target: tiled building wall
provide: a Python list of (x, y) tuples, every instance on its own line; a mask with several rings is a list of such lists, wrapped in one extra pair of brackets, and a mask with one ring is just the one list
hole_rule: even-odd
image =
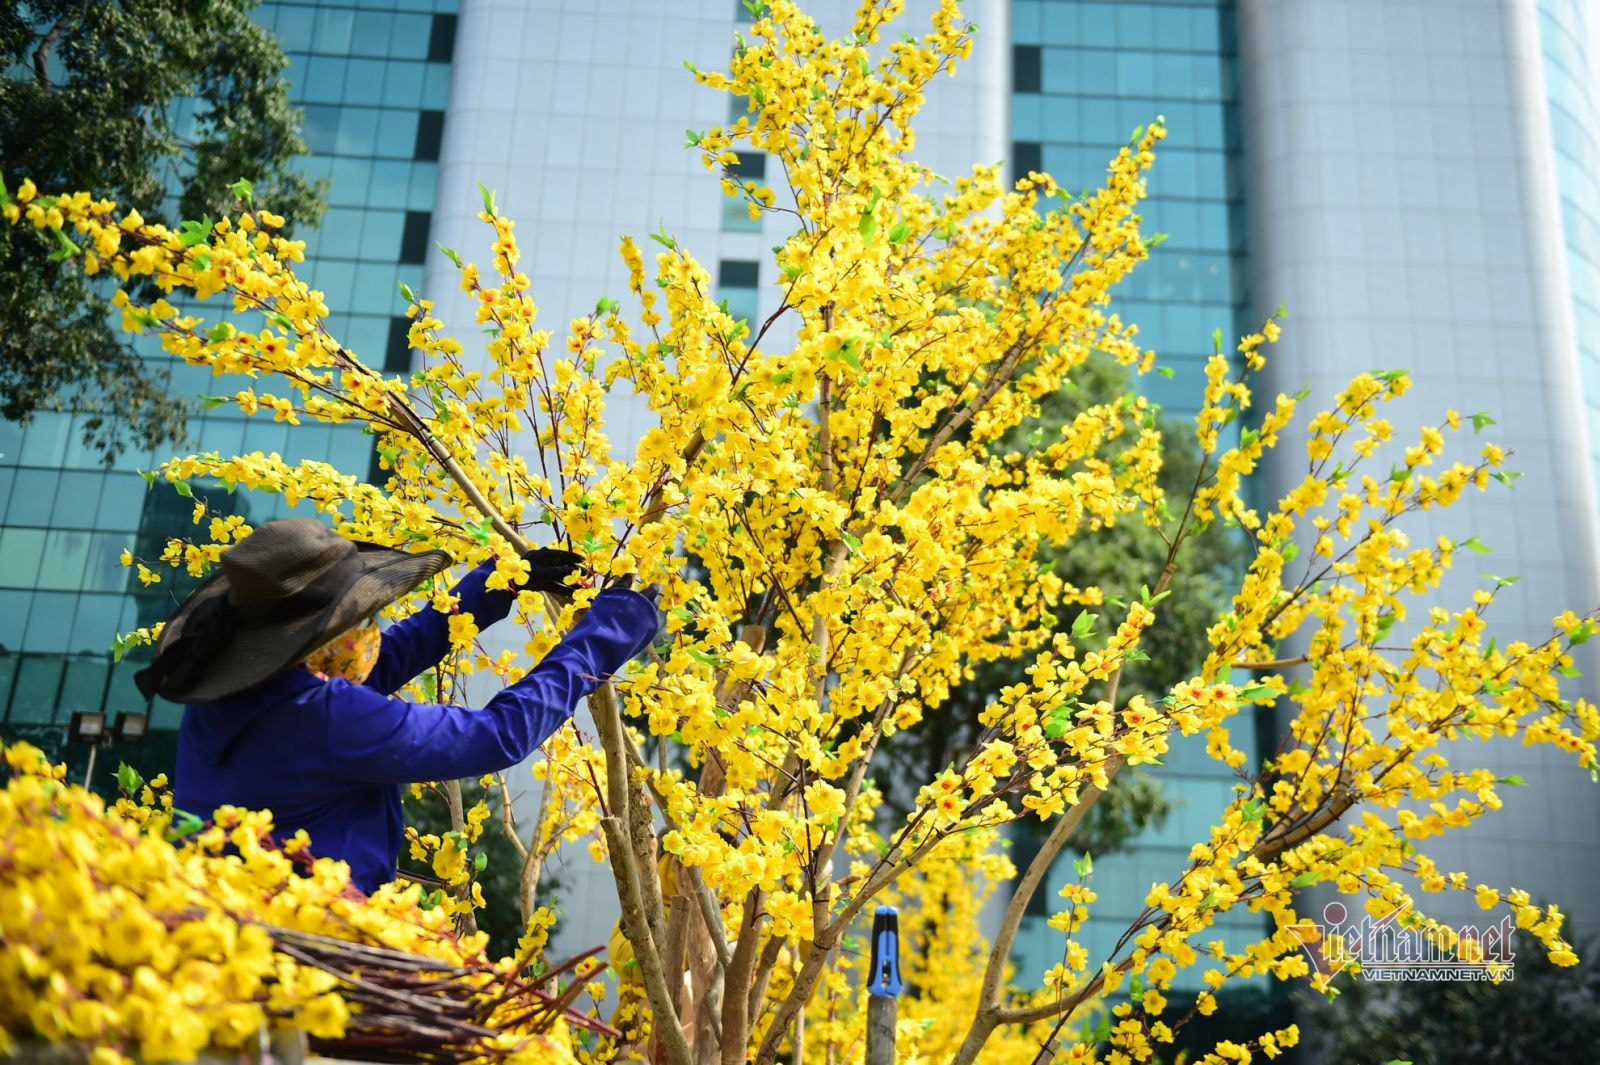
[[(1589, 610), (1600, 600), (1596, 563), (1595, 500), (1562, 227), (1562, 206), (1535, 0), (1240, 0), (1241, 72), (1251, 184), (1253, 290), (1259, 309), (1286, 302), (1292, 311), (1273, 363), (1272, 385), (1289, 393), (1308, 383), (1320, 405), (1354, 374), (1377, 367), (1408, 368), (1415, 383), (1410, 395), (1390, 408), (1398, 439), (1414, 439), (1418, 425), (1438, 422), (1446, 409), (1492, 412), (1499, 423), (1454, 445), (1449, 457), (1473, 457), (1484, 437), (1506, 446), (1522, 479), (1453, 507), (1407, 517), (1414, 543), (1476, 535), (1494, 554), (1460, 561), (1441, 592), (1422, 597), (1413, 618), (1431, 603), (1464, 605), (1485, 570), (1522, 579), (1500, 594), (1487, 619), (1500, 639), (1543, 639), (1561, 609)], [(1469, 831), (1428, 842), (1442, 869), (1468, 869), (1476, 880), (1513, 883), (1585, 914), (1593, 911), (1593, 884), (1600, 876), (1600, 794), (1572, 758), (1545, 749), (1461, 742), (1450, 753), (1528, 782), (1504, 794), (1505, 808)], [(1477, 919), (1470, 897), (1429, 897), (1429, 914), (1448, 920)], [(1286, 459), (1265, 472), (1261, 492), (1273, 499), (1304, 474)], [(1303, 445), (1303, 435), (1284, 442), (1285, 455)], [(1593, 677), (1592, 655), (1580, 666)]]

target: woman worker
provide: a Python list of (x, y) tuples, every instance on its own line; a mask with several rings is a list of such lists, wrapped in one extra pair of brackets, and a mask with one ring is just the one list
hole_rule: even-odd
[[(348, 861), (354, 885), (369, 893), (393, 878), (404, 837), (400, 786), (413, 782), (473, 777), (507, 768), (527, 758), (573, 711), (577, 702), (651, 642), (660, 620), (650, 597), (617, 586), (602, 590), (580, 622), (521, 680), (503, 689), (480, 710), (402, 700), (393, 694), (449, 651), (448, 618), (430, 606), (381, 632), (372, 619), (379, 610), (451, 564), (444, 551), (412, 553), (344, 539), (312, 518), (269, 522), (221, 554), (221, 567), (180, 606), (155, 642), (153, 663), (135, 677), (142, 691), (186, 704), (180, 729), (174, 805), (204, 815), (225, 804), (272, 811), (279, 833), (307, 830), (314, 855)], [(516, 591), (485, 589), (492, 561), (470, 572), (452, 591), (481, 628), (508, 616)], [(558, 593), (580, 565), (576, 554), (545, 549), (530, 552), (525, 589)]]

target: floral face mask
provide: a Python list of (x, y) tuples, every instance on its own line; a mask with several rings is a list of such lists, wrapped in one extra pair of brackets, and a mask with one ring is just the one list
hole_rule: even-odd
[(381, 644), (381, 633), (375, 621), (370, 618), (348, 630), (311, 653), (304, 662), (305, 668), (325, 678), (340, 677), (356, 684), (364, 682), (370, 674), (378, 658)]

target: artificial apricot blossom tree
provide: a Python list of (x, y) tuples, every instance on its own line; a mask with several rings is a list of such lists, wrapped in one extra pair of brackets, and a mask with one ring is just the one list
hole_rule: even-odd
[[(728, 194), (793, 223), (776, 256), (780, 301), (764, 322), (738, 321), (712, 299), (707, 270), (663, 230), (651, 273), (634, 241), (622, 239), (636, 314), (609, 298), (570, 322), (564, 344), (541, 328), (512, 227), (486, 192), (482, 217), (495, 234), (489, 272), (455, 259), (490, 338), (481, 361), (450, 336), (428, 299), (410, 296), (415, 373), (385, 378), (332, 337), (322, 297), (293, 273), (301, 245), (273, 234), (281, 220), (247, 203), (236, 219), (169, 232), (83, 193), (44, 198), (26, 186), (4, 212), (46, 230), (88, 270), (231, 302), (232, 316), (206, 323), (185, 304), (122, 305), (127, 325), (218, 374), (277, 375), (276, 394), (247, 383), (231, 400), (247, 413), (368, 426), (390, 477), (383, 486), (272, 455), (190, 455), (162, 466), (167, 481), (201, 478), (311, 501), (349, 534), (383, 543), (445, 545), (467, 565), (497, 554), (499, 584), (517, 576), (516, 548), (537, 532), (584, 551), (599, 575), (661, 585), (668, 632), (649, 661), (592, 697), (599, 749), (561, 733), (540, 773), (556, 788), (525, 848), (532, 868), (557, 841), (585, 836), (614, 874), (621, 915), (617, 1041), (580, 1046), (581, 1055), (689, 1062), (836, 1061), (859, 1054), (866, 1013), (852, 938), (878, 902), (900, 901), (915, 929), (902, 1050), (945, 1061), (1093, 1060), (1107, 1042), (1114, 1060), (1147, 1060), (1175, 1038), (1164, 992), (1204, 957), (1213, 989), (1234, 977), (1304, 975), (1295, 892), (1321, 880), (1427, 925), (1402, 873), (1429, 890), (1469, 888), (1467, 873), (1440, 871), (1412, 842), (1467, 824), (1499, 804), (1491, 770), (1447, 762), (1439, 744), (1460, 735), (1556, 744), (1593, 771), (1600, 713), (1560, 687), (1595, 615), (1561, 615), (1544, 641), (1495, 643), (1484, 629), (1497, 587), (1454, 606), (1431, 603), (1459, 543), (1411, 544), (1407, 516), (1493, 486), (1505, 457), (1490, 444), (1470, 461), (1448, 462), (1449, 411), (1411, 447), (1392, 445), (1383, 407), (1408, 391), (1404, 374), (1361, 374), (1310, 420), (1305, 478), (1270, 510), (1247, 506), (1240, 487), (1296, 415), (1303, 397), (1278, 396), (1241, 431), (1277, 320), (1212, 357), (1194, 441), (1204, 459), (1189, 497), (1167, 501), (1157, 482), (1163, 447), (1150, 404), (1138, 395), (1092, 407), (1025, 453), (1000, 446), (1096, 350), (1145, 373), (1156, 357), (1107, 305), (1115, 284), (1149, 254), (1136, 211), (1164, 128), (1154, 121), (1116, 155), (1099, 190), (1074, 198), (1041, 173), (1004, 185), (995, 166), (945, 181), (912, 162), (912, 124), (930, 82), (968, 54), (973, 29), (946, 0), (922, 37), (886, 38), (898, 2), (863, 3), (849, 37), (830, 41), (787, 0), (764, 7), (725, 72), (697, 71), (700, 83), (748, 100), (744, 117), (690, 138)], [(1125, 765), (1158, 762), (1175, 734), (1199, 736), (1242, 785), (1108, 958), (1091, 957), (1077, 936), (1097, 899), (1082, 880), (1048, 884), (1067, 900), (1049, 924), (1067, 935), (1062, 959), (1035, 992), (1008, 986), (1007, 963), (1029, 901), (1049, 882), (1068, 835)], [(1202, 523), (1236, 521), (1253, 540), (1254, 557), (1199, 669), (1158, 700), (1118, 697), (1118, 677), (1172, 594), (1178, 550)], [(978, 662), (1014, 660), (1016, 679), (982, 712), (983, 740), (969, 757), (920, 782), (905, 820), (886, 824), (869, 772), (883, 739), (918, 724)], [(1172, 547), (1140, 602), (1114, 603), (1036, 567), (1040, 547), (1078, 542), (1122, 521), (1149, 522)], [(527, 653), (482, 654), (470, 618), (453, 624), (457, 671), (519, 677), (593, 595), (581, 589), (568, 604), (521, 597)], [(1294, 708), (1288, 736), (1258, 773), (1228, 732), (1243, 711), (1274, 700)], [(622, 388), (654, 418), (632, 456), (614, 454), (604, 431), (607, 397)], [(1559, 910), (1532, 907), (1525, 893), (1483, 886), (1478, 897), (1508, 907), (1568, 964)], [(1243, 907), (1272, 916), (1274, 930), (1237, 951), (1201, 939), (1220, 916)], [(1020, 871), (995, 846), (1019, 818), (1042, 822), (1043, 847)], [(225, 523), (167, 556), (201, 570), (245, 528)], [(788, 186), (774, 190), (733, 176), (739, 147), (772, 155)], [(993, 884), (1015, 881), (996, 937), (978, 936), (975, 908)], [(465, 886), (468, 835), (415, 844)], [(1210, 1055), (1213, 1062), (1294, 1044), (1292, 1027)], [(1421, 616), (1405, 648), (1383, 645), (1408, 610)], [(1111, 1022), (1087, 1032), (1074, 1021), (1113, 1001)], [(1082, 605), (1070, 632), (1054, 629), (1061, 603)], [(767, 337), (786, 318), (796, 340), (779, 351)], [(1230, 683), (1240, 665), (1258, 670), (1248, 686)], [(1136, 976), (1137, 1002), (1112, 998)], [(1279, 674), (1301, 664), (1310, 684)]]

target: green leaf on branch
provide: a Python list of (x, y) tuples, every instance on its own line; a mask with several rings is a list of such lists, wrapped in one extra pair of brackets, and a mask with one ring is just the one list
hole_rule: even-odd
[(1080, 611), (1073, 621), (1071, 627), (1071, 635), (1076, 640), (1082, 640), (1092, 635), (1096, 617), (1086, 609)]
[(871, 206), (863, 210), (858, 223), (858, 231), (865, 244), (872, 244), (876, 231), (876, 221)]
[(1244, 822), (1249, 823), (1262, 823), (1264, 816), (1264, 803), (1259, 800), (1249, 800), (1241, 808), (1241, 815)]
[(81, 248), (74, 242), (61, 230), (53, 230), (53, 237), (57, 247), (49, 254), (48, 259), (54, 262), (62, 261), (81, 253)]
[(253, 183), (242, 177), (228, 186), (238, 200), (246, 204), (251, 204), (253, 199)]
[(123, 793), (131, 797), (144, 785), (145, 781), (141, 774), (125, 762), (121, 762), (116, 772), (115, 778), (119, 788)]
[(1236, 697), (1241, 702), (1252, 701), (1265, 698), (1275, 698), (1281, 694), (1276, 688), (1266, 684), (1255, 684), (1236, 691)]
[(1481, 411), (1471, 415), (1471, 419), (1475, 433), (1481, 432), (1481, 430), (1487, 426), (1497, 424), (1496, 420), (1486, 411)]
[(176, 810), (166, 836), (167, 843), (175, 843), (202, 830), (206, 824), (201, 818), (187, 811)]
[(1525, 786), (1526, 783), (1523, 777), (1519, 775), (1510, 775), (1497, 778), (1497, 783), (1503, 784), (1509, 786)]
[(193, 494), (190, 486), (185, 480), (174, 480), (170, 482), (178, 495), (184, 498), (192, 498)]
[(910, 235), (912, 231), (911, 224), (902, 218), (892, 226), (888, 235), (889, 240), (892, 245), (898, 245), (904, 242)]
[(1048, 739), (1061, 739), (1071, 727), (1071, 711), (1077, 704), (1075, 699), (1069, 699), (1045, 711), (1043, 729)]
[(1076, 874), (1080, 879), (1087, 878), (1093, 871), (1092, 855), (1086, 852), (1073, 861), (1073, 867)]
[(474, 857), (474, 871), (481, 874), (486, 869), (488, 862), (488, 856), (486, 852), (479, 851)]
[(492, 216), (497, 214), (495, 194), (480, 182), (477, 185), (482, 200), (484, 211)]
[(401, 295), (408, 303), (413, 304), (417, 303), (417, 297), (407, 282), (403, 280), (398, 282), (398, 288)]
[(689, 656), (697, 661), (710, 666), (716, 667), (721, 665), (722, 659), (720, 655), (708, 653), (692, 647), (686, 649)]
[(1294, 877), (1291, 881), (1291, 887), (1300, 888), (1308, 887), (1320, 882), (1323, 878), (1322, 872), (1315, 870), (1309, 870)]
[(492, 520), (486, 516), (477, 523), (467, 523), (464, 527), (474, 540), (481, 545), (487, 546), (490, 538), (489, 534), (492, 527)]
[(1456, 545), (1469, 550), (1481, 554), (1491, 553), (1491, 549), (1487, 545), (1483, 544), (1477, 536), (1472, 536)]
[(181, 224), (178, 236), (183, 247), (191, 247), (205, 242), (209, 237), (213, 224), (208, 215), (204, 216), (200, 221), (186, 220)]
[(440, 251), (453, 265), (459, 269), (463, 267), (463, 262), (458, 253), (436, 241), (436, 245)]
[(668, 234), (665, 229), (664, 219), (662, 220), (659, 227), (658, 231), (649, 235), (650, 239), (654, 241), (668, 249), (673, 251), (677, 250), (675, 238)]

